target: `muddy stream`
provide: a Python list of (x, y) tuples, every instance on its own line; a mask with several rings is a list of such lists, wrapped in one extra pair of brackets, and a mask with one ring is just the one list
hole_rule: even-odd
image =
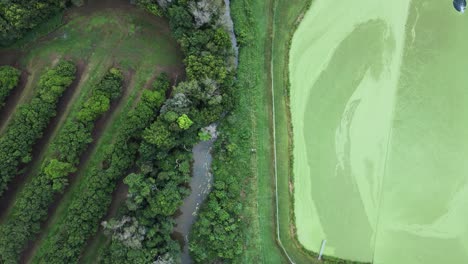
[[(193, 263), (189, 253), (189, 235), (192, 226), (196, 220), (201, 205), (210, 193), (213, 181), (213, 177), (211, 170), (212, 157), (211, 152), (213, 145), (217, 137), (217, 125), (213, 124), (206, 128), (210, 133), (212, 137), (212, 140), (199, 142), (192, 150), (193, 155), (192, 176), (190, 184), (191, 194), (184, 200), (183, 205), (179, 208), (180, 213), (176, 218), (176, 226), (173, 233), (183, 246), (182, 250), (181, 259), (181, 264), (189, 264)], [(232, 19), (230, 12), (230, 0), (224, 0), (225, 6), (225, 10), (223, 18), (226, 29), (230, 36), (233, 48), (234, 62), (235, 69), (238, 65), (238, 56), (239, 52)]]

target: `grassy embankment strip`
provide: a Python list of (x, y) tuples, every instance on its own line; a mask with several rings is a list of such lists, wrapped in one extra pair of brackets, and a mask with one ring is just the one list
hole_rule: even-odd
[(20, 78), (21, 72), (15, 68), (10, 66), (1, 66), (0, 69), (0, 108), (4, 106), (5, 100), (12, 90), (18, 85)]
[(275, 114), (271, 125), (274, 126), (275, 134), (275, 166), (277, 181), (276, 189), (278, 206), (277, 210), (278, 238), (282, 246), (293, 262), (298, 263), (358, 263), (327, 256), (324, 256), (322, 261), (317, 261), (317, 254), (306, 249), (299, 243), (295, 229), (294, 212), (294, 199), (293, 194), (294, 190), (292, 169), (293, 163), (292, 151), (293, 147), (292, 136), (292, 128), (290, 120), (289, 99), (289, 90), (290, 86), (289, 77), (289, 52), (292, 38), (303, 17), (312, 3), (310, 0), (295, 0), (291, 1), (279, 0), (275, 0), (273, 25), (272, 32), (272, 56), (271, 61), (273, 106)]
[(47, 215), (48, 208), (53, 201), (55, 194), (62, 192), (67, 184), (69, 175), (76, 171), (81, 155), (92, 141), (92, 131), (96, 120), (109, 109), (111, 100), (115, 99), (119, 96), (122, 85), (122, 74), (116, 69), (112, 69), (98, 84), (93, 87), (91, 94), (86, 101), (80, 103), (80, 108), (70, 116), (50, 147), (49, 155), (44, 159), (37, 175), (28, 183), (17, 197), (11, 214), (0, 228), (0, 257), (6, 262), (17, 260), (22, 249), (31, 238), (40, 231), (40, 224)]
[[(252, 168), (247, 173), (244, 186), (249, 186), (244, 193), (244, 202), (245, 206), (244, 213), (249, 220), (245, 230), (246, 251), (241, 262), (246, 263), (282, 263), (286, 262), (275, 240), (274, 207), (272, 158), (271, 160), (270, 106), (269, 82), (268, 77), (265, 73), (269, 71), (269, 35), (268, 28), (271, 16), (272, 1), (259, 1), (245, 0), (232, 2), (232, 12), (239, 43), (241, 44), (240, 51), (238, 74), (238, 90), (239, 102), (232, 116), (237, 116), (235, 124), (230, 125), (233, 134), (232, 139), (242, 149), (255, 151), (255, 154), (247, 151), (240, 153), (237, 159), (248, 163), (243, 168), (240, 162), (238, 167), (234, 164), (232, 170), (246, 172), (245, 167)], [(244, 135), (241, 135), (242, 130), (236, 127), (244, 128), (247, 132), (248, 138), (244, 141)], [(214, 158), (218, 159), (215, 153)]]
[(146, 91), (134, 110), (129, 111), (136, 94), (135, 91), (125, 107), (119, 112), (128, 113), (125, 117), (115, 121), (110, 130), (115, 132), (115, 138), (109, 130), (101, 141), (97, 150), (84, 173), (80, 183), (58, 210), (52, 226), (45, 239), (40, 245), (39, 250), (33, 261), (38, 262), (44, 261), (50, 263), (76, 262), (88, 238), (97, 231), (100, 219), (104, 216), (111, 201), (111, 195), (117, 180), (126, 174), (133, 165), (137, 151), (142, 131), (156, 117), (156, 112), (163, 100), (163, 96), (157, 91), (152, 92)]
[(20, 165), (31, 161), (32, 146), (42, 135), (43, 131), (52, 117), (55, 116), (57, 103), (59, 99), (65, 90), (74, 80), (76, 69), (74, 65), (70, 62), (62, 61), (56, 66), (46, 72), (41, 78), (38, 84), (38, 90), (31, 102), (20, 107), (8, 127), (0, 141), (0, 166), (2, 169), (0, 172), (0, 195), (6, 190), (8, 182), (19, 173), (19, 167)]
[(292, 171), (292, 158), (291, 153), (293, 145), (292, 138), (292, 128), (290, 124), (289, 101), (289, 50), (292, 37), (302, 17), (307, 10), (311, 2), (310, 0), (294, 0), (293, 3), (280, 0), (275, 0), (274, 13), (272, 27), (272, 52), (271, 63), (272, 93), (274, 112), (273, 121), (271, 125), (275, 129), (274, 141), (275, 161), (277, 212), (277, 239), (287, 254), (290, 261), (297, 263), (317, 263), (316, 256), (306, 251), (297, 241), (294, 226)]

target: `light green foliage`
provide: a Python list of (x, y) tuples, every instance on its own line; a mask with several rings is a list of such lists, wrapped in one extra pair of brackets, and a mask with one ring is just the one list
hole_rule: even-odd
[(144, 131), (143, 138), (150, 143), (162, 148), (167, 148), (171, 147), (174, 143), (174, 139), (175, 140), (167, 126), (165, 125), (161, 122), (157, 122), (155, 123), (154, 123), (148, 128)]
[(77, 170), (76, 169), (72, 164), (66, 162), (62, 162), (56, 159), (52, 159), (44, 169), (44, 174), (52, 180), (53, 188), (55, 190), (61, 190), (67, 183), (67, 176), (71, 173)]
[(190, 128), (193, 124), (193, 121), (185, 114), (184, 114), (178, 118), (177, 121), (178, 124), (180, 128), (186, 130)]
[(187, 69), (187, 73), (190, 80), (198, 80), (206, 78), (212, 78), (217, 80), (222, 83), (226, 77), (228, 73), (227, 71), (225, 62), (220, 58), (213, 55), (207, 55), (199, 56), (191, 55), (186, 59)]

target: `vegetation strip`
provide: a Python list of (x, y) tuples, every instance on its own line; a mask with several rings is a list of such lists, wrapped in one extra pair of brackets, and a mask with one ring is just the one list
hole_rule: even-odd
[(51, 147), (50, 155), (43, 161), (39, 172), (17, 197), (11, 214), (0, 228), (0, 257), (6, 263), (18, 260), (20, 253), (27, 241), (39, 232), (41, 223), (47, 215), (48, 209), (53, 200), (56, 193), (62, 192), (67, 184), (69, 175), (76, 171), (80, 156), (92, 141), (91, 134), (96, 120), (109, 109), (111, 101), (120, 95), (123, 77), (119, 70), (112, 68), (93, 89), (90, 96), (82, 105), (74, 118), (67, 121), (57, 136)]
[(117, 132), (115, 141), (99, 165), (89, 170), (87, 174), (83, 177), (79, 189), (72, 198), (70, 205), (61, 219), (48, 235), (45, 240), (34, 259), (33, 263), (44, 261), (48, 263), (63, 263), (63, 261), (70, 263), (76, 262), (87, 239), (96, 231), (99, 219), (103, 217), (110, 202), (110, 196), (115, 186), (116, 181), (133, 166), (135, 155), (138, 148), (140, 135), (144, 129), (154, 117), (156, 111), (159, 107), (164, 99), (162, 91), (145, 91), (143, 95), (142, 100), (135, 109), (129, 112), (124, 122)]
[(8, 182), (15, 176), (20, 173), (19, 168), (20, 164), (24, 164), (30, 162), (31, 158), (32, 145), (40, 138), (49, 121), (56, 113), (55, 108), (60, 97), (67, 87), (71, 84), (75, 77), (76, 68), (71, 62), (63, 61), (56, 66), (48, 71), (41, 77), (36, 94), (30, 103), (23, 105), (15, 115), (12, 121), (7, 128), (6, 132), (0, 139), (0, 166), (2, 169), (0, 172), (0, 195), (6, 190)]

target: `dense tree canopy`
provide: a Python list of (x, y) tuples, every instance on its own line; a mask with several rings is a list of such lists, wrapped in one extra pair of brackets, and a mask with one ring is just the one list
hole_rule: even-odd
[(92, 167), (83, 177), (76, 195), (72, 197), (71, 203), (54, 232), (49, 233), (34, 259), (33, 263), (49, 263), (53, 264), (66, 263), (77, 263), (80, 253), (88, 238), (97, 231), (100, 219), (104, 216), (111, 201), (111, 195), (116, 185), (117, 180), (123, 177), (134, 164), (144, 128), (149, 126), (154, 119), (158, 109), (164, 101), (163, 91), (168, 89), (169, 83), (165, 75), (155, 81), (164, 83), (153, 85), (162, 89), (152, 91), (146, 90), (143, 94), (141, 99), (135, 108), (127, 114), (122, 125), (118, 129), (114, 142), (109, 148), (99, 165)]
[[(120, 95), (123, 81), (122, 73), (117, 69), (112, 68), (93, 88), (87, 98), (80, 106), (76, 117), (69, 117), (51, 144), (51, 154), (45, 158), (39, 171), (16, 197), (16, 202), (5, 222), (0, 227), (0, 262), (13, 263), (18, 259), (21, 251), (28, 241), (39, 232), (41, 223), (47, 215), (49, 206), (53, 202), (55, 194), (63, 191), (67, 184), (70, 174), (76, 171), (79, 163), (79, 158), (93, 140), (91, 134), (96, 120), (110, 108), (108, 103), (103, 107), (94, 108), (92, 103), (98, 98), (105, 98), (107, 103), (115, 99)], [(83, 119), (83, 113), (87, 113), (87, 117)]]
[(0, 195), (4, 192), (7, 187), (8, 182), (19, 173), (19, 166), (23, 163), (29, 162), (33, 144), (41, 137), (43, 131), (52, 117), (56, 115), (56, 106), (59, 99), (67, 87), (71, 84), (75, 77), (75, 73), (76, 69), (73, 63), (66, 61), (60, 61), (58, 65), (47, 71), (40, 79), (38, 83), (36, 93), (29, 103), (22, 105), (15, 114), (4, 134), (0, 139), (0, 179)]
[(0, 3), (0, 45), (4, 45), (9, 44), (13, 41), (23, 36), (25, 32), (35, 27), (52, 15), (63, 9), (69, 0), (2, 0)]
[(3, 106), (5, 100), (12, 90), (14, 88), (18, 85), (20, 77), (21, 72), (15, 68), (10, 66), (1, 66), (0, 69), (0, 107)]

